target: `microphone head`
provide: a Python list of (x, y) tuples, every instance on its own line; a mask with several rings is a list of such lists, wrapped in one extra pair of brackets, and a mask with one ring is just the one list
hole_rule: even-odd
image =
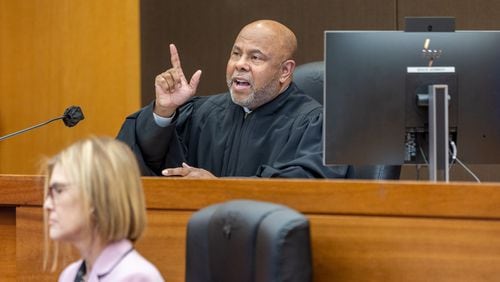
[(72, 127), (76, 125), (79, 121), (83, 120), (84, 118), (83, 112), (79, 106), (69, 106), (65, 111), (63, 115), (63, 120), (64, 124), (68, 127)]

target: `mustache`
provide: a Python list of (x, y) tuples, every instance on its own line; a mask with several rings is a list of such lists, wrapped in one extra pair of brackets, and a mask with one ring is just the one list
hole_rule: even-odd
[(234, 74), (229, 78), (226, 79), (226, 84), (227, 84), (229, 88), (234, 84), (237, 79), (239, 79), (247, 81), (250, 85), (253, 89), (254, 82), (252, 78), (248, 77), (245, 75), (241, 75), (237, 73), (235, 74)]

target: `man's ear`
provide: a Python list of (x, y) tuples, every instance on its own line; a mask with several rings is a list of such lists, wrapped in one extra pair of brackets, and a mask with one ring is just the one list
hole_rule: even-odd
[(280, 83), (284, 83), (291, 78), (296, 65), (295, 61), (290, 59), (283, 62), (281, 66), (281, 70)]

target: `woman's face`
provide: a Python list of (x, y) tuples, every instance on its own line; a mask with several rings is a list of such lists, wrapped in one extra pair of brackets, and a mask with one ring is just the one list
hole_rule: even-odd
[(85, 239), (85, 234), (88, 234), (85, 229), (87, 216), (84, 215), (83, 203), (80, 194), (79, 188), (74, 184), (69, 182), (64, 170), (59, 164), (56, 164), (50, 177), (49, 188), (48, 194), (44, 202), (44, 207), (48, 212), (48, 219), (49, 235), (51, 239), (71, 243), (78, 243)]

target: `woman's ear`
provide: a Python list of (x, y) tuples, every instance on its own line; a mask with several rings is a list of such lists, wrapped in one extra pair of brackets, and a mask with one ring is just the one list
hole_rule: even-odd
[(284, 61), (281, 65), (281, 72), (280, 81), (281, 83), (285, 83), (287, 80), (291, 79), (293, 72), (295, 68), (296, 64), (294, 60), (289, 59), (289, 60)]

